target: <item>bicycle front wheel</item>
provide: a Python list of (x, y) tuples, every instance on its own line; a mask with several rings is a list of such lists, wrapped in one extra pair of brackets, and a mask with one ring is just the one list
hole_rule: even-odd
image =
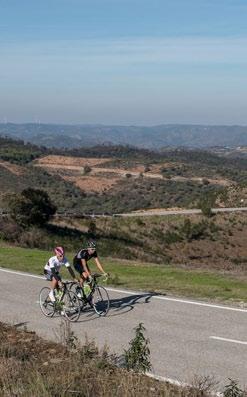
[(73, 322), (77, 321), (80, 315), (80, 303), (79, 299), (76, 294), (69, 290), (67, 290), (64, 295), (62, 301), (63, 305), (63, 309), (62, 309), (66, 318), (70, 321)]
[(48, 317), (52, 317), (54, 315), (55, 311), (54, 303), (50, 300), (49, 294), (51, 290), (47, 287), (43, 287), (40, 292), (39, 297), (39, 302), (40, 308), (43, 314)]
[(95, 288), (92, 299), (92, 306), (97, 314), (100, 316), (106, 316), (109, 310), (110, 304), (109, 296), (107, 290), (102, 286), (97, 285)]

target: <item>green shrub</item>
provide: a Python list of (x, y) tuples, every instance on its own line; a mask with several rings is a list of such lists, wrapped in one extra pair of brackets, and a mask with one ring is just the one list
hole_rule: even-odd
[(145, 328), (142, 323), (138, 323), (140, 324), (135, 328), (135, 337), (130, 341), (129, 345), (130, 345), (129, 349), (124, 351), (125, 366), (129, 370), (131, 369), (137, 372), (145, 372), (151, 369), (150, 356), (150, 350), (148, 346), (149, 344), (149, 339), (146, 339), (144, 335)]
[(207, 221), (201, 220), (203, 221), (193, 224), (191, 223), (190, 219), (185, 219), (184, 223), (181, 228), (181, 232), (183, 233), (185, 237), (188, 241), (202, 239), (208, 237), (208, 231), (207, 233), (208, 226), (209, 226)]
[(85, 167), (83, 169), (83, 173), (85, 174), (89, 174), (92, 170), (92, 169), (89, 165), (85, 165)]
[(181, 242), (183, 238), (177, 233), (173, 231), (169, 231), (169, 230), (164, 233), (163, 238), (164, 242), (169, 245), (169, 244), (178, 243), (176, 242)]
[(237, 381), (234, 380), (229, 378), (230, 383), (227, 385), (226, 385), (223, 393), (224, 397), (244, 397), (245, 393), (244, 392), (238, 385)]

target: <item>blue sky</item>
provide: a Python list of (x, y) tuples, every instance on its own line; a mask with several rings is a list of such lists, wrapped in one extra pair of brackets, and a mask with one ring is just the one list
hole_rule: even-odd
[(36, 121), (58, 123), (93, 123), (131, 125), (153, 125), (166, 123), (237, 124), (247, 125), (247, 23), (247, 0), (41, 0), (0, 0), (0, 121), (27, 122)]

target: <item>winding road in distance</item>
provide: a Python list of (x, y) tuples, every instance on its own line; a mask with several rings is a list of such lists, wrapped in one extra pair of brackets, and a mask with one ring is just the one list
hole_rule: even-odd
[[(54, 217), (70, 217), (75, 216), (80, 217), (93, 217), (91, 218), (98, 217), (131, 217), (154, 216), (158, 216), (181, 215), (185, 215), (200, 214), (203, 212), (199, 209), (184, 209), (178, 210), (156, 209), (150, 210), (140, 210), (135, 212), (123, 213), (115, 213), (111, 215), (107, 214), (91, 214), (83, 213), (63, 212), (59, 212), (54, 215)], [(213, 213), (236, 212), (243, 212), (247, 211), (247, 207), (234, 207), (230, 208), (213, 208), (212, 211)], [(9, 212), (4, 210), (0, 208), (0, 216), (5, 216), (9, 214)]]
[[(160, 216), (177, 215), (181, 215), (200, 214), (203, 212), (199, 209), (171, 210), (162, 209), (158, 209), (156, 210), (146, 210), (127, 213), (121, 213), (112, 215), (114, 216), (129, 217), (150, 216), (158, 215)], [(230, 208), (213, 208), (212, 211), (213, 213), (232, 212), (242, 212), (247, 211), (247, 207), (234, 207)]]
[[(181, 382), (191, 383), (195, 375), (200, 376), (213, 376), (219, 383), (220, 390), (229, 382), (228, 378), (236, 379), (242, 387), (247, 384), (247, 309), (215, 304), (192, 300), (175, 298), (171, 296), (161, 296), (143, 292), (137, 292), (108, 288), (111, 302), (111, 306), (108, 316), (104, 318), (100, 318), (90, 311), (83, 313), (78, 322), (72, 325), (72, 329), (81, 341), (85, 341), (85, 335), (94, 339), (100, 348), (106, 343), (112, 352), (120, 354), (128, 347), (129, 342), (134, 336), (133, 330), (141, 321), (146, 329), (146, 336), (150, 339), (151, 360), (153, 367), (152, 374)], [(58, 340), (59, 331), (60, 317), (50, 319), (43, 316), (40, 310), (38, 302), (39, 290), (48, 283), (42, 277), (0, 268), (0, 321), (18, 325), (25, 324), (28, 329), (36, 331), (39, 335), (48, 339)]]

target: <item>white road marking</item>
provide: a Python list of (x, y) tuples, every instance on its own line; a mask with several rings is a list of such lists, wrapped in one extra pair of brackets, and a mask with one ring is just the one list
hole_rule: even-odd
[(39, 276), (23, 272), (14, 271), (6, 269), (0, 267), (0, 271), (7, 272), (5, 273), (10, 273), (23, 276), (36, 278), (41, 279), (45, 279), (45, 277), (43, 276)]
[[(244, 309), (226, 306), (207, 303), (187, 300), (162, 296), (158, 296), (152, 295), (152, 293), (140, 291), (135, 291), (123, 290), (115, 288), (111, 288), (107, 287), (106, 289), (113, 292), (126, 294), (127, 295), (141, 295), (150, 294), (152, 298), (153, 299), (162, 300), (180, 303), (200, 306), (218, 309), (224, 310), (228, 310), (232, 311), (241, 312), (247, 313), (247, 309)], [(21, 272), (5, 269), (0, 267), (0, 271), (1, 271), (22, 276), (31, 277), (46, 280), (44, 276), (39, 276), (23, 272)]]
[(221, 337), (213, 336), (208, 337), (211, 339), (222, 341), (225, 342), (234, 343), (238, 344), (247, 345), (247, 341), (243, 341), (232, 339), (225, 338)]
[(192, 386), (187, 383), (178, 381), (179, 380), (173, 380), (175, 379), (168, 378), (158, 375), (155, 374), (150, 372), (147, 372), (146, 375), (147, 376), (154, 379), (164, 382), (168, 382), (177, 386), (184, 387)]
[[(169, 378), (168, 378), (158, 375), (148, 372), (147, 371), (146, 376), (147, 376), (151, 378), (155, 379), (162, 382), (167, 382), (176, 386), (181, 387), (193, 387), (193, 386), (189, 384), (184, 382), (180, 382), (180, 381)], [(211, 392), (210, 396), (214, 397), (223, 397), (223, 394), (220, 392)]]
[[(155, 299), (169, 301), (194, 305), (202, 306), (207, 307), (225, 310), (228, 310), (247, 313), (247, 309), (236, 308), (227, 306), (211, 304), (209, 303), (200, 302), (187, 300), (162, 296), (157, 296), (153, 295), (151, 299)], [(144, 294), (148, 294), (148, 292), (136, 292), (123, 290), (112, 288), (108, 288), (107, 286), (107, 290), (131, 295), (139, 295), (143, 293)]]

